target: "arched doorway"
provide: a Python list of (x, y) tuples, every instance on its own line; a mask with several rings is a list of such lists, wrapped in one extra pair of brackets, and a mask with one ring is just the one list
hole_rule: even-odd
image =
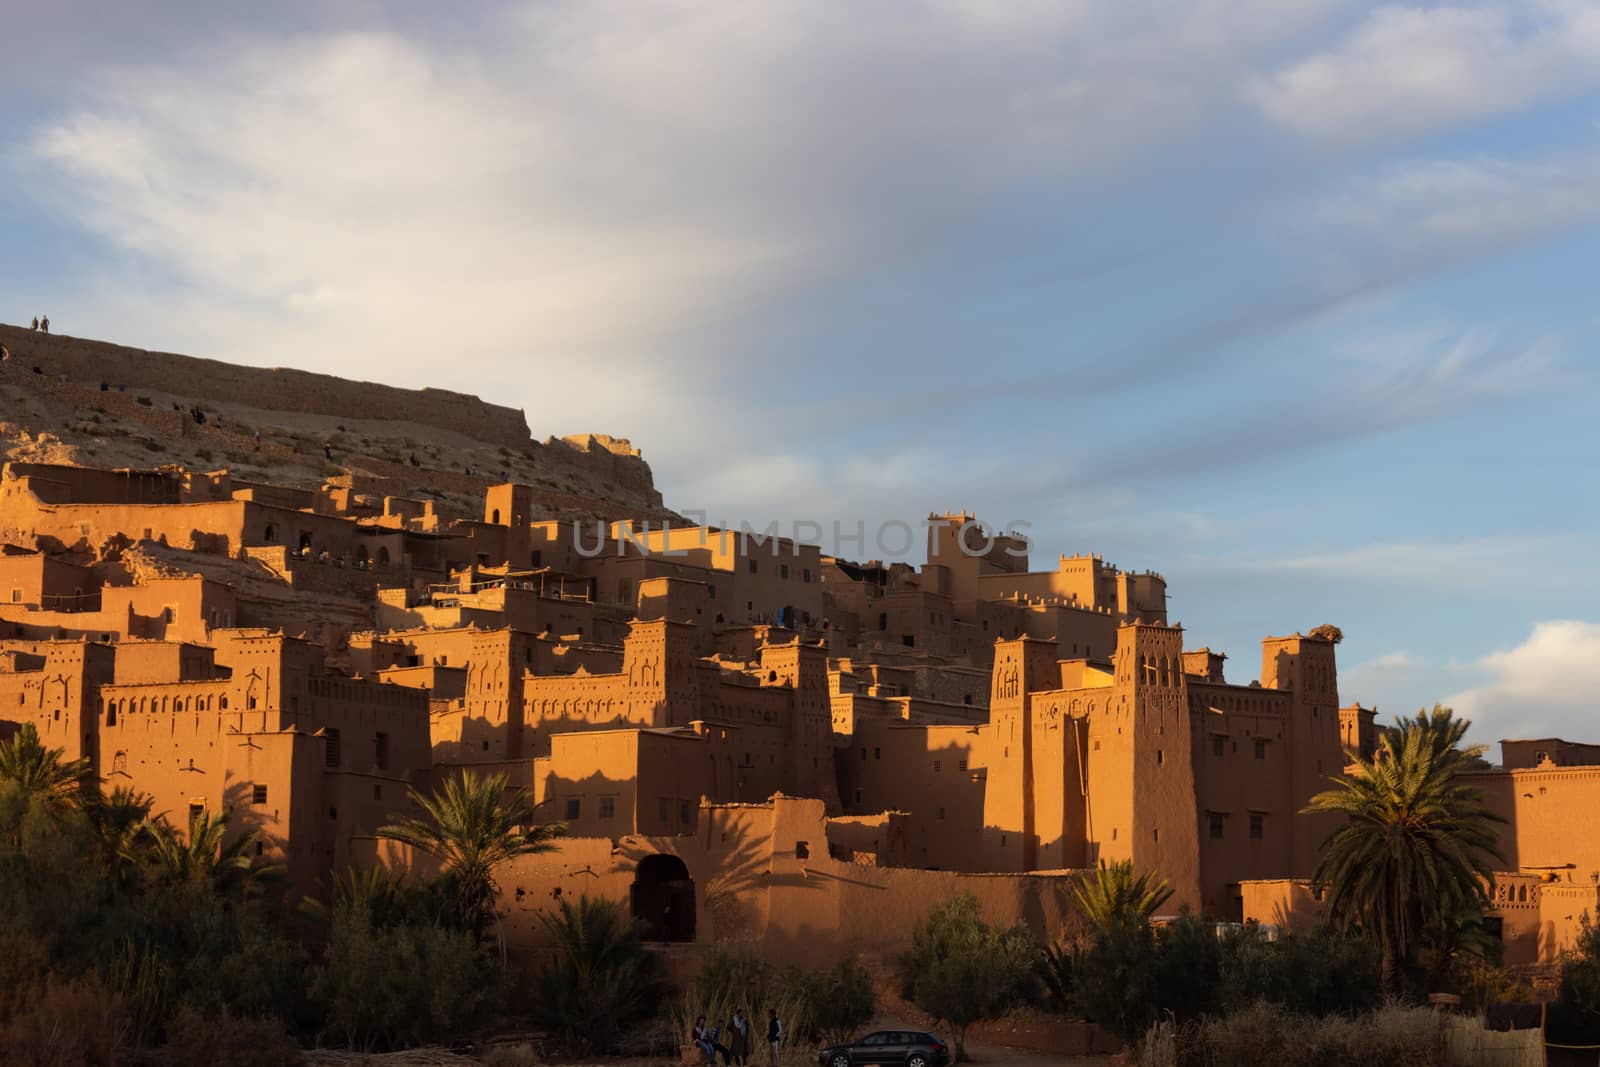
[(633, 916), (643, 923), (647, 940), (666, 942), (693, 942), (695, 934), (695, 887), (682, 860), (675, 856), (657, 853), (640, 861), (636, 869), (636, 877), (631, 889), (631, 909)]

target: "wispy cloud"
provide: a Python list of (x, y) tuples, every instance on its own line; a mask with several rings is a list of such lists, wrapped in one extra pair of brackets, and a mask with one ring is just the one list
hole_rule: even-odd
[(1396, 139), (1514, 112), (1541, 100), (1563, 96), (1600, 83), (1600, 12), (1587, 0), (1544, 0), (1534, 3), (1467, 3), (1428, 5), (1385, 5), (1374, 8), (1340, 40), (1253, 82), (1249, 95), (1270, 119), (1300, 134), (1332, 142), (1364, 142)]

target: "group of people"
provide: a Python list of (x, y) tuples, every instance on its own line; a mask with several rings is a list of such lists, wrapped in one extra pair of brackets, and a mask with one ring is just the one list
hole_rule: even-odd
[(49, 333), (49, 320), (47, 315), (42, 317), (35, 317), (32, 321), (31, 329), (38, 332)]
[[(714, 1064), (718, 1054), (722, 1055), (724, 1067), (747, 1067), (752, 1048), (752, 1022), (740, 1008), (724, 1026), (707, 1028), (705, 1015), (696, 1018), (691, 1034), (691, 1041), (704, 1055), (707, 1064)], [(778, 1067), (780, 1046), (783, 1038), (783, 1030), (776, 1009), (769, 1009), (766, 1032), (771, 1067)]]

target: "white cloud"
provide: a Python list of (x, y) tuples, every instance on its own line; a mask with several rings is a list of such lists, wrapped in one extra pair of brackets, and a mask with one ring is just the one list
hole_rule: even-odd
[(1471, 665), (1481, 681), (1448, 697), (1445, 703), (1475, 722), (1475, 734), (1480, 737), (1528, 737), (1559, 736), (1578, 741), (1600, 741), (1600, 628), (1600, 623), (1572, 620), (1537, 622), (1528, 638), (1514, 647), (1493, 652)]
[[(350, 375), (465, 387), (528, 406), (535, 425), (558, 431), (622, 430), (665, 454), (701, 420), (729, 409), (730, 319), (810, 279), (840, 279), (918, 250), (1014, 189), (1106, 173), (1172, 139), (1194, 137), (1210, 106), (1228, 100), (1237, 68), (1316, 23), (1332, 0), (1295, 2), (994, 5), (930, 0), (891, 5), (631, 3), (604, 0), (474, 10), (441, 36), (388, 28), (317, 36), (245, 36), (193, 45), (164, 65), (94, 72), (80, 107), (46, 121), (21, 154), (23, 186), (136, 261), (110, 263), (72, 296), (75, 329), (253, 363), (319, 366)], [(607, 390), (575, 387), (607, 374)]]
[(1341, 180), (1333, 191), (1307, 204), (1291, 205), (1292, 222), (1323, 240), (1354, 240), (1367, 249), (1381, 247), (1409, 259), (1459, 258), (1463, 253), (1513, 245), (1600, 222), (1600, 154), (1588, 151), (1523, 160), (1486, 157), (1411, 160)]
[(1375, 8), (1333, 47), (1310, 55), (1253, 84), (1249, 95), (1270, 119), (1303, 135), (1340, 143), (1393, 139), (1514, 112), (1542, 100), (1563, 96), (1600, 83), (1600, 12), (1590, 0), (1536, 0), (1530, 3), (1493, 2), (1423, 6), (1386, 5)]

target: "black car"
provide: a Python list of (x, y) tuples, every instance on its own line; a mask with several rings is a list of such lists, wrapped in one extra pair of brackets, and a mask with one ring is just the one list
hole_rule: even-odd
[(871, 1033), (850, 1044), (833, 1046), (822, 1049), (819, 1054), (819, 1064), (823, 1067), (857, 1067), (868, 1064), (891, 1065), (905, 1065), (909, 1067), (944, 1067), (950, 1060), (949, 1048), (933, 1034), (918, 1031), (886, 1030)]

